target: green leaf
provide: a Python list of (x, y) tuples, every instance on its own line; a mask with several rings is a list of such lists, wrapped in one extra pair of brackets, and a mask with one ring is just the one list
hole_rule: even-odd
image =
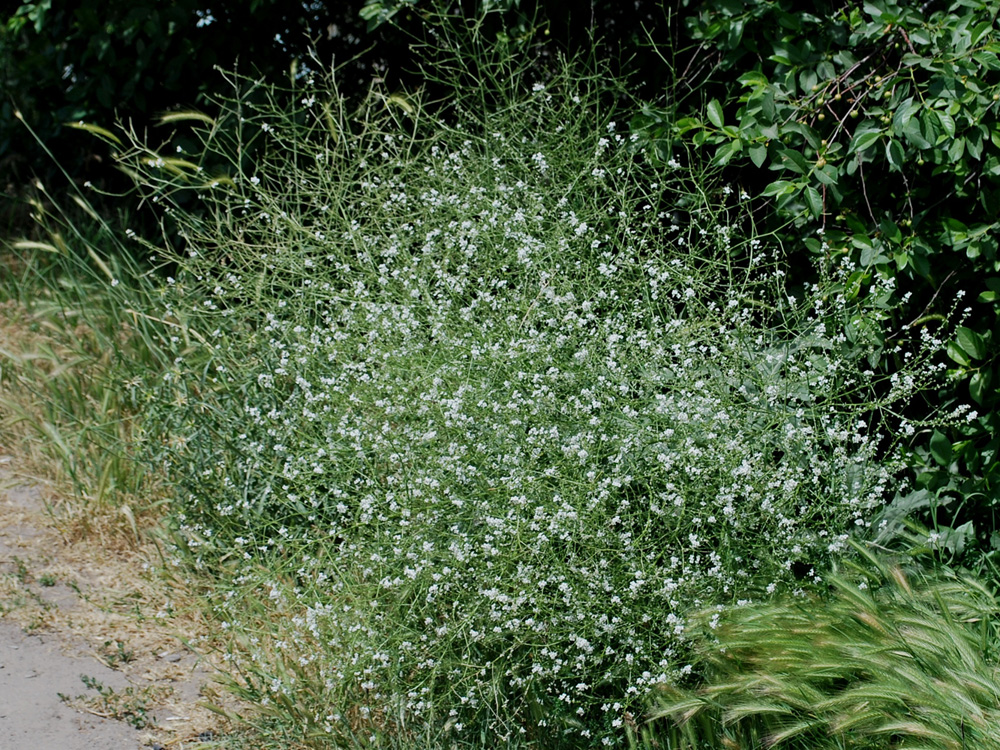
[(796, 184), (783, 180), (777, 180), (766, 186), (762, 192), (763, 196), (780, 196), (789, 194), (796, 191)]
[(722, 107), (718, 100), (713, 99), (708, 105), (707, 110), (707, 115), (710, 122), (717, 127), (721, 128), (724, 124), (724, 121)]
[(807, 142), (812, 149), (819, 149), (821, 145), (821, 139), (815, 130), (807, 125), (794, 121), (786, 123), (783, 127), (783, 133), (796, 133), (801, 135)]
[(933, 126), (926, 124), (920, 120), (915, 118), (907, 123), (902, 130), (903, 134), (910, 143), (920, 149), (930, 148), (933, 144), (932, 142), (936, 137), (933, 130)]
[(863, 249), (868, 248), (872, 248), (873, 244), (871, 238), (864, 233), (864, 229), (862, 227), (858, 232), (851, 236), (850, 241), (854, 247)]
[(866, 1), (863, 4), (864, 11), (877, 21), (881, 21), (885, 13), (887, 12), (885, 6), (881, 7), (871, 2)]
[(952, 163), (960, 161), (964, 153), (965, 147), (965, 138), (955, 138), (949, 147), (948, 152), (948, 158)]
[(951, 442), (944, 434), (937, 430), (934, 430), (929, 445), (930, 452), (932, 456), (939, 465), (946, 467), (950, 464), (953, 450)]
[(982, 134), (977, 128), (973, 128), (968, 131), (966, 142), (966, 150), (971, 158), (978, 160), (982, 156), (983, 140)]
[(947, 246), (956, 247), (964, 247), (969, 238), (968, 227), (958, 219), (952, 216), (948, 216), (941, 221), (942, 233), (939, 240)]
[(805, 174), (809, 172), (811, 167), (809, 162), (805, 159), (803, 155), (794, 149), (782, 149), (779, 154), (783, 167), (799, 174)]
[(859, 260), (862, 267), (866, 268), (871, 266), (877, 254), (877, 250), (871, 245), (863, 246), (862, 249)]
[(855, 270), (850, 276), (845, 284), (845, 297), (849, 300), (856, 299), (862, 288), (862, 287), (870, 278), (870, 274), (865, 271), (859, 270)]
[(986, 51), (981, 51), (973, 54), (971, 57), (988, 70), (1000, 70), (1000, 59), (995, 53)]
[(921, 108), (920, 102), (915, 102), (912, 96), (899, 104), (893, 117), (893, 127), (897, 133), (902, 131), (912, 118)]
[(714, 158), (714, 163), (719, 166), (724, 166), (731, 160), (734, 155), (742, 150), (742, 142), (739, 140), (733, 140), (719, 147)]
[[(970, 35), (970, 43), (973, 45), (977, 45), (984, 35), (993, 30), (995, 18), (991, 21), (982, 21), (974, 27)], [(972, 56), (976, 59), (976, 54)], [(969, 7), (976, 7), (974, 6), (966, 6)]]
[(819, 192), (814, 186), (807, 186), (805, 189), (805, 197), (809, 208), (814, 217), (817, 218), (823, 213), (823, 202)]
[(767, 90), (761, 100), (761, 112), (768, 121), (773, 122), (775, 115), (774, 93), (771, 90)]
[(878, 141), (881, 136), (881, 132), (876, 130), (867, 130), (855, 134), (850, 145), (848, 153), (853, 153), (863, 151)]
[(986, 347), (982, 336), (973, 330), (963, 326), (957, 328), (957, 342), (961, 349), (974, 359), (984, 359), (986, 355)]
[(767, 157), (767, 147), (763, 144), (755, 144), (749, 148), (749, 155), (751, 160), (758, 168), (762, 166)]
[(992, 371), (988, 369), (984, 369), (974, 373), (970, 380), (969, 389), (971, 398), (979, 404), (982, 405), (991, 393), (992, 377)]
[(813, 174), (819, 182), (829, 186), (835, 185), (838, 180), (838, 173), (835, 167), (829, 164), (827, 164), (820, 168), (815, 170)]
[(799, 82), (802, 92), (811, 92), (818, 83), (818, 77), (816, 72), (809, 68), (807, 68), (802, 70), (799, 76)]
[(971, 360), (965, 351), (959, 347), (957, 343), (953, 341), (949, 341), (946, 347), (946, 352), (951, 359), (964, 367), (969, 367), (971, 364)]
[(759, 71), (750, 71), (741, 75), (737, 80), (745, 86), (752, 87), (764, 86), (768, 84), (768, 80), (764, 74)]
[(736, 19), (730, 24), (727, 36), (727, 44), (730, 49), (735, 49), (739, 44), (743, 33), (745, 22), (743, 19)]
[(678, 134), (682, 135), (688, 131), (702, 127), (701, 121), (695, 118), (687, 117), (678, 120), (675, 125)]
[(879, 227), (885, 240), (893, 244), (897, 245), (902, 242), (902, 234), (897, 224), (896, 224), (887, 218), (880, 222)]
[[(903, 66), (911, 67), (918, 65), (925, 68), (930, 68), (932, 61), (928, 58), (918, 54), (904, 53), (900, 59)], [(911, 32), (911, 40), (914, 38)]]
[(902, 171), (904, 164), (904, 149), (897, 139), (890, 139), (886, 145), (886, 153), (891, 169), (898, 171)]
[(954, 120), (950, 115), (945, 112), (940, 110), (936, 110), (935, 114), (945, 135), (950, 138), (954, 137), (956, 132), (956, 128)]

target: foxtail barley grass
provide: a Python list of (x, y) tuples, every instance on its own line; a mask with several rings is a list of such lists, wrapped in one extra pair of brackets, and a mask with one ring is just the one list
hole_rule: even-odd
[[(39, 473), (69, 488), (75, 501), (66, 503), (58, 510), (66, 531), (97, 533), (110, 543), (104, 532), (110, 532), (126, 543), (134, 544), (150, 504), (147, 499), (154, 480), (139, 464), (134, 445), (133, 419), (136, 407), (121, 376), (125, 369), (157, 368), (156, 355), (148, 346), (155, 338), (144, 325), (137, 325), (126, 307), (143, 307), (142, 294), (152, 289), (128, 258), (113, 250), (120, 247), (111, 226), (83, 211), (66, 212), (48, 198), (44, 187), (38, 184), (39, 200), (33, 201), (37, 239), (7, 241), (0, 278), (0, 297), (3, 301), (3, 329), (0, 333), (0, 420), (7, 446), (30, 458)], [(126, 294), (117, 279), (133, 279), (132, 291)]]
[(756, 740), (764, 747), (801, 748), (924, 748), (938, 750), (1000, 747), (1000, 688), (996, 631), (1000, 606), (992, 588), (976, 580), (953, 573), (890, 562), (862, 549), (859, 561), (828, 577), (829, 593), (730, 610), (721, 617), (712, 612), (693, 619), (698, 624), (695, 644), (704, 685), (694, 690), (666, 689), (656, 715), (691, 723), (686, 732), (689, 741), (711, 741), (728, 726), (730, 736), (742, 743)]

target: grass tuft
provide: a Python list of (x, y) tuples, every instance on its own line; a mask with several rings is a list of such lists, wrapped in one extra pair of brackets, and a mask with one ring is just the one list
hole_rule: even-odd
[[(702, 630), (696, 644), (700, 687), (666, 691), (653, 714), (654, 720), (672, 717), (684, 726), (702, 717), (709, 717), (702, 739), (711, 744), (719, 725), (728, 726), (747, 741), (763, 737), (766, 747), (811, 748), (857, 748), (923, 747), (938, 750), (967, 747), (1000, 748), (998, 668), (995, 640), (1000, 605), (994, 593), (979, 582), (951, 572), (910, 565), (909, 570), (863, 551), (860, 562), (826, 578), (830, 592), (731, 610), (713, 625), (711, 613), (697, 618)], [(660, 730), (665, 738), (675, 731), (668, 726)], [(689, 734), (700, 736), (695, 724)]]

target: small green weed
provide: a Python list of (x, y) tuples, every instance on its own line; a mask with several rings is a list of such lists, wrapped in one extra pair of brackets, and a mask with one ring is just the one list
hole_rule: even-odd
[(128, 648), (124, 642), (116, 639), (116, 640), (106, 640), (98, 653), (102, 660), (110, 667), (117, 670), (122, 665), (127, 664), (133, 661), (135, 657), (134, 651)]
[(119, 691), (105, 685), (93, 676), (81, 675), (81, 681), (88, 690), (94, 691), (96, 695), (86, 694), (70, 697), (62, 693), (58, 694), (62, 701), (76, 708), (98, 716), (124, 721), (138, 730), (153, 725), (153, 719), (149, 714), (151, 707), (162, 701), (172, 693), (172, 688), (160, 685), (151, 685), (138, 689), (131, 686)]
[(11, 561), (15, 567), (14, 574), (15, 578), (21, 585), (25, 585), (30, 582), (31, 578), (30, 572), (26, 562), (18, 556), (13, 556)]

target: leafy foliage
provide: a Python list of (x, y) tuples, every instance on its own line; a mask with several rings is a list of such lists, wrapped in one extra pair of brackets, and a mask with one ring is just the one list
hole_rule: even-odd
[[(995, 123), (1000, 100), (1000, 40), (993, 23), (1000, 8), (993, 2), (927, 3), (919, 7), (876, 0), (855, 6), (759, 2), (698, 4), (687, 21), (691, 37), (700, 45), (693, 59), (704, 58), (715, 68), (702, 90), (709, 100), (702, 113), (680, 118), (665, 118), (649, 106), (631, 124), (666, 159), (679, 142), (714, 148), (714, 162), (731, 167), (734, 179), (771, 200), (775, 220), (792, 222), (783, 232), (786, 242), (850, 271), (846, 292), (850, 297), (864, 296), (877, 278), (896, 280), (896, 291), (878, 328), (887, 341), (908, 337), (921, 327), (932, 326), (955, 297), (968, 299), (968, 321), (946, 348), (952, 379), (937, 399), (948, 405), (975, 402), (970, 420), (945, 431), (924, 433), (911, 455), (919, 489), (926, 489), (936, 497), (926, 521), (945, 528), (972, 522), (978, 553), (996, 551), (998, 453), (997, 341), (1000, 260), (996, 253), (1000, 204), (1000, 130)], [(919, 417), (921, 405), (913, 404), (909, 415)], [(886, 358), (880, 366), (891, 369), (898, 364)]]
[[(324, 2), (290, 3), (268, 0), (218, 4), (208, 7), (196, 0), (166, 2), (119, 0), (78, 0), (74, 2), (15, 2), (12, 12), (0, 15), (0, 70), (5, 95), (0, 103), (0, 167), (9, 192), (29, 181), (35, 169), (43, 179), (53, 170), (44, 168), (48, 159), (14, 116), (16, 110), (78, 182), (108, 180), (116, 187), (107, 149), (62, 127), (82, 120), (106, 128), (118, 119), (129, 120), (139, 129), (150, 127), (161, 113), (172, 109), (210, 106), (207, 95), (221, 83), (215, 66), (272, 79), (292, 75), (307, 76), (310, 67), (325, 68), (334, 58), (341, 66), (343, 91), (367, 90), (374, 64), (384, 70), (401, 48), (398, 34), (385, 33), (372, 40), (380, 43), (379, 56), (356, 59), (363, 50), (364, 25), (349, 4)], [(309, 58), (310, 49), (316, 50), (316, 61)]]

